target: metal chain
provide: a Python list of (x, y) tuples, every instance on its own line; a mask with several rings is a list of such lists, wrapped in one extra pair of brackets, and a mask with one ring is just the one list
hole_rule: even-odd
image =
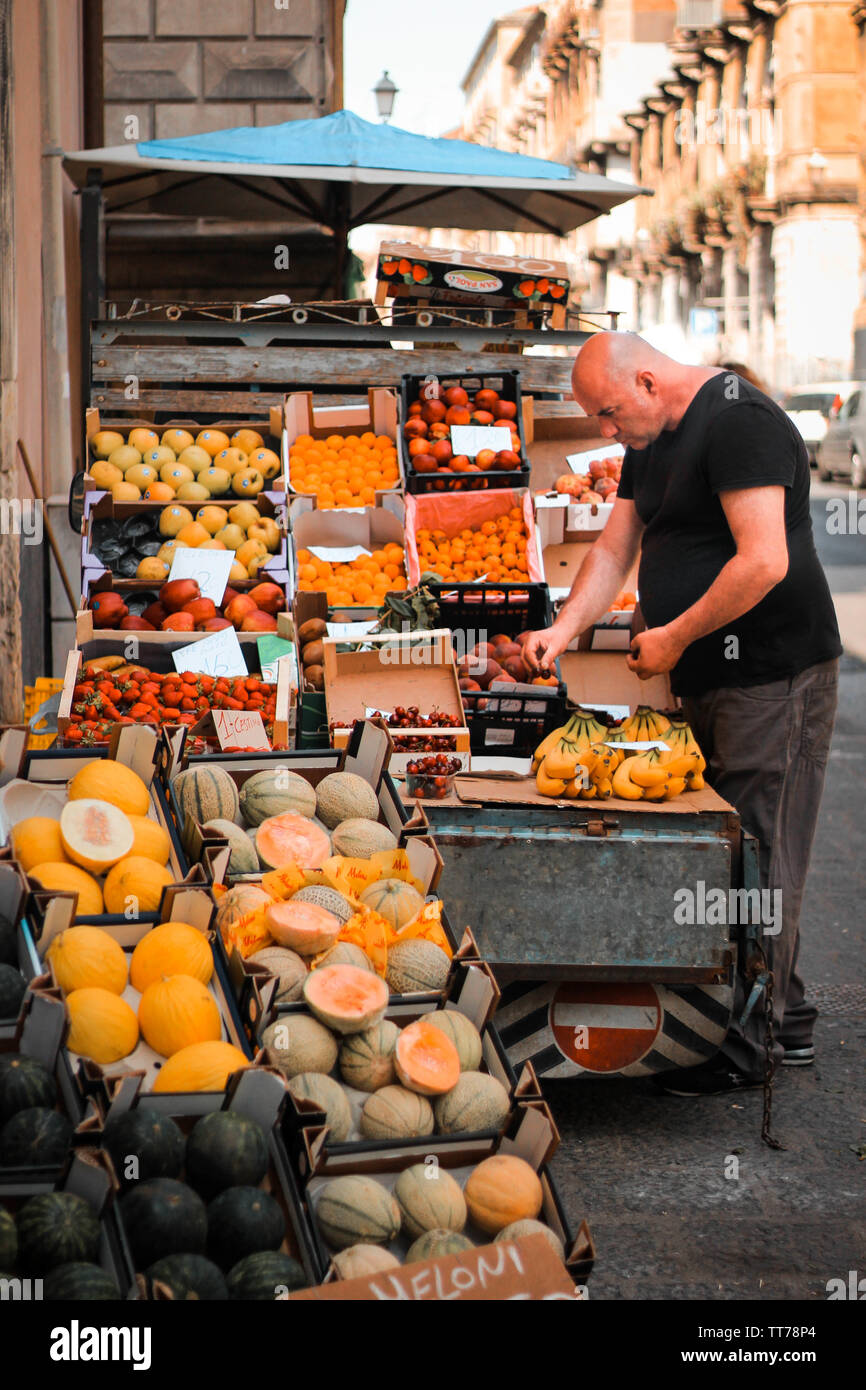
[(773, 1055), (774, 1039), (773, 1031), (774, 1015), (773, 1002), (774, 980), (773, 972), (769, 969), (765, 989), (766, 994), (765, 1013), (766, 1020), (765, 1043), (765, 1066), (763, 1090), (763, 1117), (761, 1135), (763, 1142), (773, 1149), (784, 1150), (785, 1146), (770, 1133), (772, 1114), (773, 1088), (776, 1068)]

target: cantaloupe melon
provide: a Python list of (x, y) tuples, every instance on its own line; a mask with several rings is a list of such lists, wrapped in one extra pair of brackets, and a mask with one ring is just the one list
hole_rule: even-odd
[(213, 819), (228, 820), (239, 824), (239, 799), (237, 787), (228, 772), (217, 764), (207, 764), (182, 771), (173, 779), (172, 787), (182, 813), (201, 825)]
[(343, 1143), (351, 1131), (352, 1119), (350, 1105), (343, 1087), (331, 1077), (319, 1072), (302, 1072), (288, 1080), (288, 1088), (295, 1097), (312, 1101), (325, 1113), (330, 1143)]
[(160, 904), (164, 888), (174, 882), (174, 875), (170, 869), (144, 857), (128, 855), (117, 862), (108, 873), (104, 882), (104, 895), (106, 912), (125, 915), (132, 919), (146, 913), (156, 912)]
[(454, 1088), (434, 1102), (437, 1132), (449, 1134), (501, 1129), (510, 1114), (510, 1101), (508, 1091), (496, 1078), (488, 1074), (475, 1071), (462, 1072)]
[(310, 1009), (323, 1024), (340, 1034), (350, 1034), (364, 1031), (382, 1019), (388, 1004), (388, 988), (379, 976), (350, 965), (333, 965), (310, 972), (304, 985), (304, 997)]
[(537, 1218), (543, 1203), (543, 1190), (537, 1174), (526, 1161), (514, 1155), (496, 1154), (482, 1161), (473, 1171), (465, 1185), (465, 1201), (472, 1219), (484, 1232), (494, 1235), (517, 1221)]
[(308, 818), (316, 814), (316, 793), (308, 781), (283, 766), (253, 774), (245, 780), (240, 791), (240, 809), (247, 824), (258, 828), (264, 821), (288, 812)]
[(104, 907), (102, 890), (94, 878), (83, 870), (67, 862), (49, 862), (36, 865), (30, 871), (29, 876), (35, 880), (47, 891), (78, 894), (76, 917), (89, 917), (103, 915)]
[(289, 1079), (301, 1073), (314, 1071), (327, 1074), (332, 1071), (338, 1057), (338, 1043), (333, 1034), (317, 1020), (305, 1014), (286, 1014), (267, 1027), (262, 1035), (262, 1046), (272, 1052), (279, 1070)]
[(262, 867), (276, 870), (293, 864), (303, 869), (320, 867), (331, 854), (331, 843), (326, 832), (310, 820), (291, 812), (287, 812), (263, 821), (256, 829), (255, 847)]
[(147, 815), (150, 805), (150, 794), (147, 786), (140, 776), (125, 765), (112, 759), (107, 758), (91, 761), (78, 771), (67, 785), (67, 800), (94, 799), (108, 802), (128, 815)]
[(160, 865), (167, 865), (170, 856), (171, 844), (169, 835), (165, 828), (150, 817), (133, 815), (128, 817), (133, 829), (134, 840), (129, 854), (150, 859)]
[(423, 1016), (401, 1030), (395, 1046), (395, 1067), (398, 1078), (404, 1086), (423, 1095), (442, 1095), (453, 1089), (460, 1078), (460, 1065), (458, 1053), (453, 1043), (442, 1030), (431, 1026)]
[(544, 1235), (554, 1251), (561, 1260), (565, 1261), (565, 1250), (562, 1242), (552, 1229), (540, 1220), (525, 1218), (514, 1222), (498, 1231), (494, 1238), (494, 1243), (518, 1239), (527, 1235), (540, 1234)]
[(228, 873), (232, 876), (257, 873), (259, 869), (259, 859), (255, 845), (245, 832), (232, 821), (219, 818), (204, 822), (203, 829), (217, 833), (228, 842), (231, 852), (228, 869)]
[(425, 1015), (427, 1022), (445, 1032), (454, 1044), (460, 1060), (461, 1072), (476, 1071), (481, 1063), (483, 1052), (482, 1039), (478, 1030), (468, 1017), (457, 1009), (447, 1008), (433, 1011)]
[(374, 1092), (364, 1104), (360, 1122), (361, 1133), (365, 1138), (383, 1140), (389, 1142), (432, 1134), (434, 1129), (434, 1117), (432, 1107), (425, 1097), (397, 1085), (387, 1085)]
[(182, 1049), (166, 1061), (160, 1069), (152, 1088), (154, 1093), (195, 1092), (223, 1092), (230, 1076), (239, 1070), (249, 1066), (249, 1061), (237, 1047), (222, 1041), (197, 1043)]
[(331, 840), (334, 854), (352, 858), (370, 858), (374, 853), (397, 849), (398, 840), (387, 827), (371, 819), (361, 818), (350, 818), (340, 823), (332, 832)]
[(66, 857), (92, 874), (103, 874), (122, 858), (131, 853), (134, 839), (134, 831), (127, 816), (110, 803), (89, 798), (83, 798), (70, 802), (63, 808), (60, 820), (61, 837)]
[(340, 1048), (338, 1063), (340, 1073), (346, 1084), (358, 1090), (372, 1092), (392, 1084), (396, 1079), (394, 1064), (394, 1050), (399, 1032), (397, 1025), (390, 1020), (384, 1019), (372, 1027), (347, 1037)]
[(412, 1239), (418, 1238), (426, 1231), (437, 1229), (463, 1231), (467, 1218), (467, 1205), (461, 1188), (454, 1178), (442, 1166), (438, 1167), (434, 1178), (430, 1179), (428, 1166), (424, 1163), (412, 1165), (400, 1172), (392, 1192), (401, 1212), (401, 1228)]
[(333, 1179), (321, 1189), (315, 1209), (316, 1220), (324, 1238), (333, 1249), (338, 1250), (360, 1243), (386, 1245), (396, 1237), (400, 1230), (401, 1212), (396, 1200), (383, 1184), (370, 1177), (353, 1175)]
[(242, 918), (248, 914), (270, 906), (273, 900), (269, 894), (262, 889), (252, 884), (241, 884), (230, 889), (218, 901), (215, 922), (217, 928), (224, 934)]
[(138, 1020), (142, 1035), (151, 1048), (164, 1057), (171, 1057), (182, 1049), (198, 1043), (218, 1041), (222, 1034), (222, 1022), (216, 1001), (204, 984), (190, 975), (176, 974), (155, 981), (146, 988), (139, 1001)]
[(120, 945), (109, 933), (98, 928), (82, 925), (67, 929), (53, 938), (45, 954), (45, 959), (50, 963), (57, 983), (66, 994), (81, 988), (95, 987), (121, 996), (126, 987), (128, 978), (127, 958)]
[(265, 927), (275, 942), (305, 956), (312, 956), (332, 946), (338, 937), (342, 924), (334, 915), (315, 905), (290, 899), (284, 902), (272, 904), (267, 910), (265, 917)]
[(353, 965), (361, 969), (368, 970), (375, 973), (375, 968), (369, 957), (362, 948), (350, 942), (338, 941), (318, 962), (316, 968), (320, 968), (328, 965), (343, 964)]
[(66, 997), (66, 1005), (70, 1021), (70, 1029), (66, 1045), (70, 1051), (103, 1065), (111, 1064), (129, 1055), (138, 1044), (139, 1028), (136, 1016), (130, 1005), (117, 994), (98, 987), (86, 987), (74, 991)]
[(332, 1263), (341, 1280), (348, 1280), (367, 1276), (400, 1267), (400, 1261), (393, 1253), (377, 1245), (358, 1243), (334, 1254)]
[(414, 1241), (407, 1252), (404, 1263), (408, 1265), (414, 1263), (460, 1253), (473, 1247), (473, 1242), (461, 1232), (442, 1228), (436, 1228), (425, 1232)]
[(356, 774), (344, 772), (335, 772), (328, 775), (319, 782), (315, 790), (315, 804), (318, 816), (327, 827), (332, 829), (347, 819), (360, 817), (376, 821), (379, 813), (378, 801), (374, 789), (365, 779)]
[(134, 949), (130, 966), (130, 984), (142, 994), (155, 981), (177, 974), (192, 976), (204, 985), (209, 984), (214, 968), (213, 954), (206, 934), (189, 924), (177, 921), (170, 921), (155, 926), (141, 938)]
[(412, 921), (424, 906), (425, 899), (412, 885), (400, 879), (382, 878), (369, 885), (360, 895), (360, 902), (376, 912), (398, 931)]
[(445, 987), (450, 969), (450, 961), (445, 952), (433, 943), (422, 939), (415, 939), (404, 942), (398, 942), (389, 949), (386, 971), (386, 979), (393, 994), (400, 994), (438, 992)]
[(14, 858), (18, 861), (25, 873), (29, 874), (36, 865), (46, 863), (62, 863), (69, 862), (63, 847), (59, 820), (47, 817), (29, 817), (12, 827), (10, 838)]
[(273, 1002), (292, 1002), (301, 996), (308, 969), (307, 963), (295, 951), (279, 946), (268, 946), (254, 953), (248, 958), (250, 963), (263, 966), (278, 978), (279, 983)]
[(301, 889), (291, 896), (293, 901), (312, 903), (332, 913), (343, 923), (347, 922), (354, 914), (356, 910), (346, 897), (334, 889), (323, 884), (309, 886)]

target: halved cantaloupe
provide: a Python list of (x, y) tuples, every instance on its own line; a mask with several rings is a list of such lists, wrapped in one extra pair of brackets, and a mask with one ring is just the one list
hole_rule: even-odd
[(265, 922), (266, 928), (275, 941), (281, 946), (290, 948), (303, 956), (312, 956), (333, 946), (342, 928), (342, 923), (337, 916), (316, 904), (295, 902), (290, 900), (274, 904), (266, 911)]
[(394, 1058), (396, 1072), (402, 1084), (408, 1089), (424, 1095), (442, 1095), (451, 1090), (460, 1079), (460, 1059), (455, 1045), (447, 1035), (422, 1017), (402, 1030), (396, 1042)]
[(67, 857), (64, 850), (60, 832), (60, 821), (49, 817), (38, 816), (25, 818), (12, 828), (10, 837), (14, 856), (28, 875), (37, 864), (66, 862)]
[(279, 869), (295, 863), (302, 868), (319, 868), (331, 854), (331, 844), (328, 834), (307, 817), (288, 812), (264, 820), (256, 832), (256, 850), (263, 865), (271, 869)]
[(100, 874), (109, 869), (122, 858), (130, 853), (133, 844), (134, 832), (127, 816), (120, 810), (108, 802), (91, 798), (83, 798), (68, 803), (63, 809), (60, 820), (60, 832), (65, 854), (70, 860), (91, 873)]
[(366, 970), (350, 965), (334, 965), (320, 968), (310, 973), (305, 983), (303, 993), (309, 1008), (319, 1020), (334, 1031), (343, 1034), (354, 1034), (374, 1026), (383, 1018), (388, 1002), (388, 987), (380, 977)]

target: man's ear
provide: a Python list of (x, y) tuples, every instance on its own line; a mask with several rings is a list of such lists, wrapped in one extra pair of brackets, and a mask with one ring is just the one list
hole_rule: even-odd
[(654, 376), (652, 372), (646, 370), (642, 370), (637, 373), (635, 378), (637, 387), (639, 391), (644, 391), (651, 396), (657, 394), (657, 384)]

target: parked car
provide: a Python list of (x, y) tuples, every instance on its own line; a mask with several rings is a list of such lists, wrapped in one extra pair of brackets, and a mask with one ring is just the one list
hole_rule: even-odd
[(837, 475), (847, 478), (855, 489), (866, 486), (866, 382), (856, 382), (853, 389), (838, 409), (833, 411), (825, 433), (817, 448), (817, 463), (819, 479), (828, 480)]
[(824, 438), (831, 417), (840, 410), (851, 394), (860, 385), (855, 381), (836, 381), (803, 385), (789, 392), (782, 402), (782, 406), (803, 437), (808, 449), (811, 466), (816, 466), (818, 446)]

